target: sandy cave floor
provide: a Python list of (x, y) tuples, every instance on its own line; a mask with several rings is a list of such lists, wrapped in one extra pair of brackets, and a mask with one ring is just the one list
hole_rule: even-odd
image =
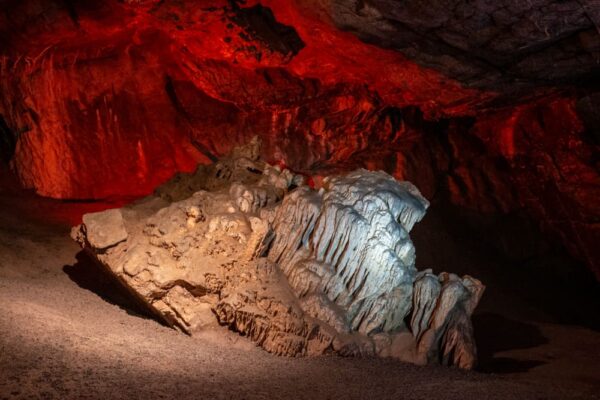
[(488, 292), (474, 320), (481, 358), (480, 372), (468, 372), (442, 367), (419, 367), (385, 359), (364, 359), (331, 357), (307, 358), (283, 358), (270, 355), (236, 334), (221, 330), (193, 339), (145, 317), (99, 268), (83, 255), (69, 236), (68, 217), (103, 206), (80, 203), (63, 203), (0, 193), (0, 399), (126, 399), (194, 398), (221, 399), (274, 399), (278, 398), (333, 399), (600, 399), (600, 332), (594, 329), (546, 321), (552, 318), (535, 318), (535, 307), (490, 284), (487, 276)]

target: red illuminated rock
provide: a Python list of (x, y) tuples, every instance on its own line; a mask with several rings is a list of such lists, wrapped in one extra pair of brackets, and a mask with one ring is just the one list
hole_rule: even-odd
[[(260, 133), (267, 139), (269, 153), (287, 159), (297, 167), (307, 167), (337, 149), (349, 149), (337, 157), (341, 159), (364, 146), (365, 128), (371, 127), (380, 107), (376, 90), (393, 104), (417, 104), (432, 112), (454, 112), (455, 104), (463, 104), (470, 98), (486, 97), (446, 80), (435, 72), (418, 67), (397, 53), (369, 46), (311, 16), (304, 16), (293, 3), (272, 2), (277, 21), (267, 7), (231, 10), (225, 2), (215, 1), (192, 12), (190, 4), (135, 2), (128, 5), (108, 1), (73, 9), (52, 2), (49, 9), (39, 9), (33, 0), (11, 7), (11, 15), (3, 15), (1, 39), (8, 44), (2, 54), (0, 81), (1, 92), (0, 113), (19, 138), (13, 164), (24, 186), (34, 188), (41, 195), (62, 198), (93, 198), (145, 194), (178, 171), (191, 171), (198, 162), (208, 162), (207, 154), (224, 154), (234, 144)], [(25, 30), (35, 18), (44, 18), (46, 22)], [(288, 33), (280, 40), (276, 39), (280, 29)], [(257, 32), (257, 25), (274, 32)], [(423, 90), (426, 86), (433, 86), (431, 94)], [(373, 81), (367, 91), (363, 83)], [(278, 137), (283, 130), (288, 138)], [(296, 156), (299, 147), (307, 148)]]
[(575, 255), (582, 260), (600, 277), (600, 249), (595, 245), (600, 239), (598, 220), (600, 213), (600, 177), (598, 173), (597, 146), (590, 143), (590, 138), (586, 138), (584, 126), (576, 113), (574, 99), (552, 98), (513, 109), (506, 109), (482, 119), (474, 127), (474, 133), (485, 142), (488, 152), (504, 159), (510, 169), (509, 181), (515, 193), (517, 201), (535, 218), (541, 222), (544, 230), (556, 237)]
[[(385, 1), (374, 1), (371, 8), (351, 0), (248, 1), (242, 5), (224, 0), (194, 1), (67, 2), (30, 0), (4, 2), (0, 22), (0, 156), (9, 161), (21, 184), (44, 196), (67, 199), (97, 199), (146, 195), (178, 172), (189, 172), (227, 153), (234, 146), (258, 134), (264, 141), (263, 156), (294, 171), (323, 176), (360, 167), (385, 170), (398, 178), (414, 181), (427, 197), (441, 196), (466, 209), (490, 215), (523, 209), (600, 276), (597, 245), (598, 197), (597, 139), (588, 136), (574, 109), (577, 92), (541, 87), (540, 78), (582, 79), (596, 67), (597, 37), (588, 12), (572, 0), (558, 5), (542, 1), (524, 8), (520, 2), (508, 0), (475, 8), (465, 2), (449, 10), (436, 0), (426, 9), (416, 1), (401, 9)], [(593, 101), (580, 101), (589, 129), (594, 129)], [(413, 36), (432, 23), (435, 34)], [(372, 29), (375, 23), (390, 28), (384, 32)], [(370, 42), (363, 42), (346, 28)]]

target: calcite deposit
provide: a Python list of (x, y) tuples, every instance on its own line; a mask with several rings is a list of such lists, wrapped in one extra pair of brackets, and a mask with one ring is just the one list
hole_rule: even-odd
[(85, 215), (81, 225), (73, 229), (73, 237), (163, 322), (190, 335), (209, 329), (225, 326), (245, 336), (269, 352), (289, 356), (316, 355), (331, 353), (342, 355), (388, 356), (419, 364), (438, 363), (472, 369), (477, 360), (470, 317), (485, 288), (477, 279), (445, 273), (436, 276), (431, 270), (416, 271), (415, 250), (409, 235), (410, 230), (424, 216), (429, 203), (410, 182), (399, 182), (384, 172), (373, 172), (362, 169), (343, 175), (325, 178), (319, 189), (306, 186), (304, 177), (266, 163), (259, 158), (260, 142), (256, 139), (209, 166), (200, 166), (194, 174), (181, 174), (157, 190), (154, 195), (123, 208)]

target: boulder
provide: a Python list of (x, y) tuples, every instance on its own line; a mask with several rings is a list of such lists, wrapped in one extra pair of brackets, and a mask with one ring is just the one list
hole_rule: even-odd
[(304, 179), (285, 169), (270, 166), (258, 159), (257, 141), (253, 141), (248, 149), (238, 148), (211, 166), (200, 168), (190, 176), (181, 176), (157, 190), (155, 195), (123, 208), (84, 216), (83, 224), (73, 230), (73, 237), (160, 319), (169, 325), (191, 335), (222, 325), (242, 334), (266, 350), (278, 355), (297, 356), (333, 353), (345, 356), (390, 356), (418, 364), (437, 363), (471, 369), (477, 360), (470, 317), (483, 291), (483, 285), (475, 279), (448, 274), (433, 275), (430, 270), (419, 273), (415, 266), (415, 249), (409, 237), (410, 229), (424, 216), (429, 203), (411, 183), (397, 181), (387, 173), (359, 170), (343, 175), (325, 178), (319, 191), (303, 185)]
[(104, 250), (121, 242), (127, 239), (128, 234), (124, 226), (122, 215), (120, 210), (116, 209), (111, 209), (105, 211), (87, 214), (83, 216), (83, 224), (85, 227), (85, 236), (90, 246), (98, 250)]

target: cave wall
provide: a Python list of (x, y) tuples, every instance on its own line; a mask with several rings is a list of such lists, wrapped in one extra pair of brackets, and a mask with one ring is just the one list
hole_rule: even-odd
[[(244, 4), (224, 1), (24, 1), (4, 0), (0, 21), (0, 112), (3, 156), (22, 185), (44, 196), (66, 199), (94, 199), (144, 195), (178, 171), (191, 171), (257, 134), (264, 140), (264, 158), (318, 178), (323, 175), (360, 166), (383, 169), (402, 179), (412, 180), (428, 198), (446, 201), (482, 215), (503, 215), (524, 210), (543, 228), (600, 276), (597, 251), (599, 206), (598, 143), (594, 138), (594, 98), (572, 86), (548, 87), (522, 74), (518, 78), (481, 69), (460, 75), (437, 65), (476, 68), (465, 56), (475, 44), (467, 40), (464, 51), (451, 62), (439, 54), (428, 60), (401, 46), (408, 42), (399, 29), (383, 32), (397, 41), (363, 31), (380, 19), (407, 18), (419, 7), (407, 8), (402, 15), (382, 16), (384, 2), (366, 3), (361, 10), (342, 1), (249, 1)], [(582, 51), (594, 52), (593, 24), (577, 10), (577, 18), (568, 19), (547, 41), (531, 33), (536, 41), (522, 57), (533, 57), (553, 49), (561, 50), (569, 40), (591, 37)], [(496, 55), (492, 62), (510, 64), (508, 38), (480, 50), (482, 56)], [(581, 61), (573, 76), (583, 80), (594, 68), (578, 51), (560, 53)], [(448, 25), (457, 26), (456, 18), (447, 18), (433, 37), (449, 40), (444, 30)], [(530, 24), (518, 41), (509, 42), (516, 46), (526, 39)], [(422, 54), (435, 45), (429, 42)], [(504, 54), (493, 47), (502, 45)]]
[[(80, 2), (7, 2), (3, 17), (1, 75), (2, 100), (0, 112), (10, 128), (20, 136), (12, 163), (24, 185), (33, 188), (41, 195), (60, 198), (96, 198), (112, 196), (145, 194), (176, 171), (189, 171), (198, 162), (207, 161), (207, 153), (219, 153), (254, 134), (274, 137), (293, 128), (298, 131), (314, 130), (324, 143), (332, 136), (346, 136), (340, 141), (359, 141), (350, 133), (365, 130), (356, 124), (361, 118), (366, 121), (380, 102), (380, 92), (397, 103), (427, 105), (433, 95), (422, 91), (427, 82), (444, 79), (432, 71), (423, 71), (398, 54), (366, 46), (356, 39), (328, 28), (329, 41), (319, 32), (303, 35), (309, 46), (302, 58), (293, 55), (305, 45), (295, 31), (279, 39), (280, 32), (258, 32), (253, 26), (287, 27), (275, 22), (271, 11), (259, 5), (245, 13), (225, 2), (204, 2), (205, 7), (195, 9), (192, 2), (153, 2), (124, 4), (114, 1), (88, 3)], [(466, 96), (454, 82), (431, 85), (442, 95), (441, 102), (452, 103)], [(402, 80), (409, 73), (416, 81), (406, 93), (389, 82)], [(373, 89), (365, 89), (363, 84), (373, 72), (380, 72), (388, 81), (375, 80)], [(373, 59), (373, 65), (355, 63), (342, 70), (339, 65), (349, 59)], [(330, 142), (317, 151), (328, 153), (345, 146)], [(281, 13), (293, 20), (300, 17), (285, 8)], [(336, 119), (328, 127), (320, 118), (329, 115)], [(331, 59), (329, 69), (322, 64), (321, 55)], [(309, 155), (304, 164), (320, 158)], [(448, 112), (466, 107), (451, 105)], [(291, 133), (283, 140), (296, 140)], [(352, 118), (363, 111), (367, 116)], [(350, 48), (342, 47), (350, 38)], [(94, 179), (101, 169), (102, 179)], [(387, 89), (375, 93), (377, 86)]]

